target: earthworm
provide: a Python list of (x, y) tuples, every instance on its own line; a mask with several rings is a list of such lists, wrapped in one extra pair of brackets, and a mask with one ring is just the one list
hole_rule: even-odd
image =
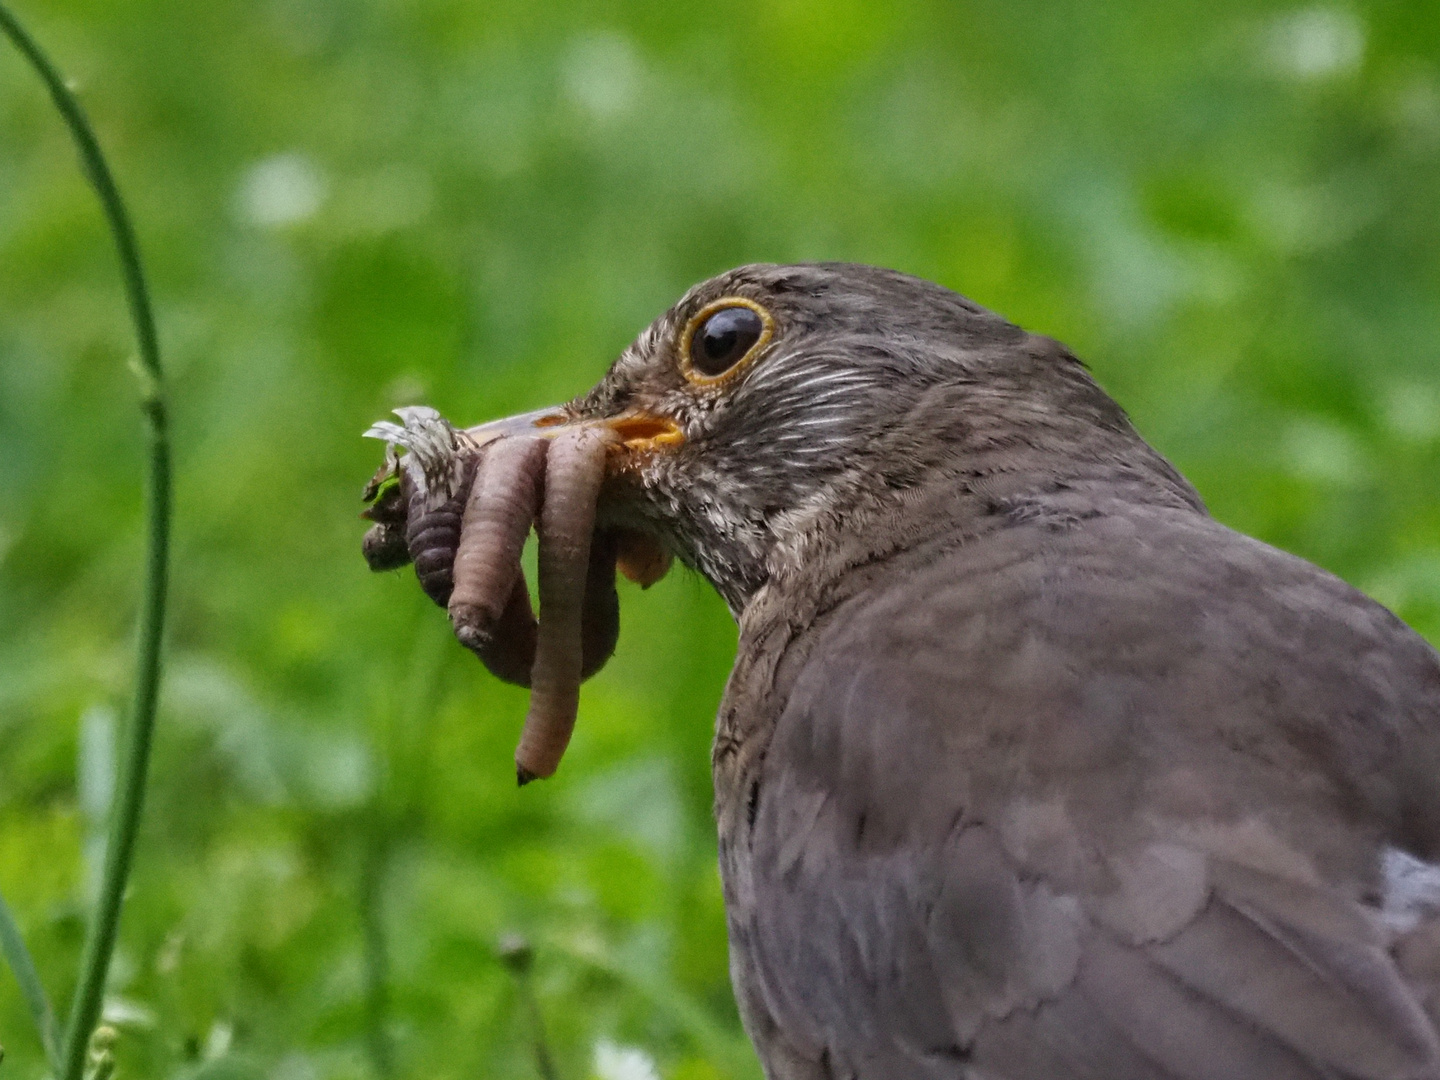
[(587, 598), (596, 507), (605, 471), (607, 445), (615, 440), (596, 429), (578, 428), (555, 435), (546, 457), (545, 493), (539, 516), (539, 585), (541, 613), (535, 659), (531, 675), (531, 700), (516, 753), (517, 775), (521, 783), (552, 775), (569, 741), (576, 716), (584, 659), (583, 609)]
[[(595, 530), (596, 508), (610, 450), (619, 440), (611, 430), (595, 427), (564, 428), (552, 434), (513, 433), (485, 439), (484, 430), (458, 431), (430, 408), (396, 410), (406, 424), (381, 423), (367, 432), (390, 442), (385, 464), (365, 492), (372, 505), (363, 515), (375, 521), (362, 546), (372, 570), (392, 569), (412, 560), (423, 588), (438, 603), (447, 607), (457, 636), (499, 679), (531, 687), (531, 701), (516, 754), (517, 777), (522, 784), (554, 773), (574, 728), (580, 683), (600, 668), (614, 651), (619, 629), (616, 569), (647, 586), (668, 570), (669, 556), (653, 538), (626, 530)], [(533, 522), (539, 536), (540, 620), (533, 613), (519, 557)], [(404, 460), (394, 453), (397, 444), (410, 451)]]
[(539, 438), (513, 437), (497, 440), (482, 448), (480, 462), (466, 501), (452, 572), (454, 588), (448, 600), (448, 611), (458, 639), (478, 655), (492, 673), (509, 682), (528, 685), (536, 642), (535, 622), (520, 565), (520, 554), (538, 509), (545, 470), (547, 443)]

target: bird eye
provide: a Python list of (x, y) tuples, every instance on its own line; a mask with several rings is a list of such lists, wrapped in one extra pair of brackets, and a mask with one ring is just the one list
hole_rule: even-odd
[(750, 307), (738, 305), (719, 309), (705, 319), (692, 334), (689, 351), (690, 365), (697, 374), (710, 378), (718, 377), (730, 369), (748, 354), (765, 332), (765, 325), (760, 315)]

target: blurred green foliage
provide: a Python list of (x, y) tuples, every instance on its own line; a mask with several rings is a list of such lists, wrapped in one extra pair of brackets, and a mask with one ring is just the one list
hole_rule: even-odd
[[(940, 281), (1077, 348), (1150, 438), (1196, 481), (1219, 518), (1337, 570), (1440, 641), (1440, 9), (1416, 0), (1333, 6), (1013, 0), (772, 0), (732, 5), (434, 0), (33, 0), (18, 11), (77, 82), (127, 195), (148, 258), (172, 383), (178, 466), (173, 624), (150, 800), (108, 1002), (122, 1077), (535, 1077), (526, 1001), (495, 951), (507, 931), (534, 942), (533, 985), (562, 1078), (758, 1078), (730, 998), (710, 807), (707, 741), (735, 638), (722, 604), (691, 573), (623, 594), (625, 628), (616, 660), (586, 688), (576, 740), (557, 779), (516, 792), (510, 760), (524, 696), (487, 678), (405, 573), (372, 577), (359, 558), (358, 490), (380, 456), (358, 433), (393, 406), (423, 400), (466, 422), (551, 403), (586, 389), (630, 338), (691, 283), (743, 261), (845, 259), (890, 265)], [(18, 59), (0, 56), (0, 879), (56, 1002), (68, 1000), (112, 782), (118, 710), (126, 699), (140, 563), (140, 429), (113, 253), (64, 131)], [(13, 979), (0, 975), (0, 1032), (14, 1076), (40, 1077), (44, 1064)]]

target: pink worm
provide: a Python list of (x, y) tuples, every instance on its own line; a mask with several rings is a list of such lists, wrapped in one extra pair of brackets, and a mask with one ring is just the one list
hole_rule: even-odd
[[(618, 601), (614, 585), (618, 541), (608, 534), (594, 535), (595, 513), (613, 433), (582, 427), (545, 440), (520, 435), (499, 439), (484, 448), (465, 505), (448, 608), (457, 635), (500, 679), (531, 687), (531, 701), (516, 754), (519, 783), (553, 775), (568, 744), (575, 723), (581, 681), (599, 668), (613, 651), (618, 632)], [(537, 626), (518, 559), (533, 520), (539, 534), (540, 619)]]
[(520, 554), (539, 506), (548, 444), (539, 438), (516, 437), (500, 439), (484, 448), (464, 508), (459, 541), (452, 567), (454, 585), (447, 606), (458, 639), (474, 651), (497, 678), (521, 685), (528, 685), (536, 644), (536, 624), (520, 564)]

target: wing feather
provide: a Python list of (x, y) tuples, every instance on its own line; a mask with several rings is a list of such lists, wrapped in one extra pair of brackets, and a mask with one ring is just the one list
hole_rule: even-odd
[[(1016, 559), (1013, 545), (980, 590), (976, 573), (940, 561), (887, 594), (836, 613), (798, 677), (762, 760), (754, 818), (732, 846), (744, 858), (745, 902), (732, 905), (732, 945), (748, 1021), (776, 1079), (963, 1080), (1440, 1080), (1440, 1039), (1423, 1005), (1439, 979), (1440, 931), (1411, 928), (1409, 969), (1425, 975), (1424, 987), (1408, 983), (1395, 963), (1393, 931), (1366, 897), (1387, 843), (1401, 843), (1399, 777), (1433, 795), (1435, 786), (1400, 767), (1405, 738), (1420, 760), (1440, 760), (1440, 670), (1431, 651), (1373, 604), (1323, 572), (1209, 524), (1185, 521), (1171, 537), (1152, 523), (1100, 537), (1072, 558), (1044, 536), (1046, 558)], [(1170, 565), (1176, 550), (1206, 551), (1206, 563)], [(1434, 806), (1410, 819), (1440, 820)]]

